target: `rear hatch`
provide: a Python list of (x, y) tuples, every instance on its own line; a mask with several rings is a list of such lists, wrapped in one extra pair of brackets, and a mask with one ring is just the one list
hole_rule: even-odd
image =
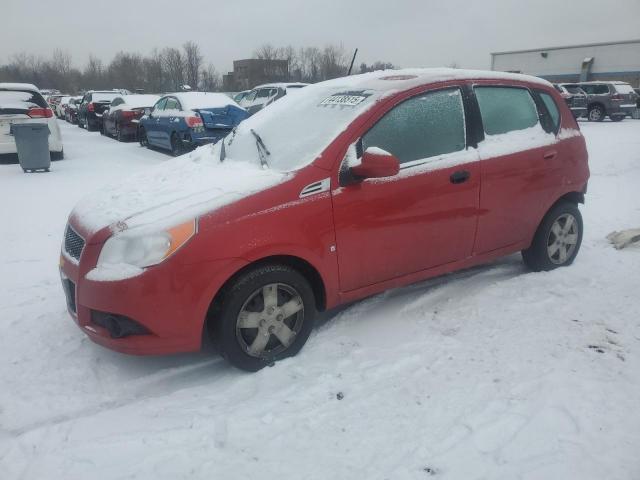
[(616, 92), (612, 98), (614, 100), (618, 100), (621, 105), (632, 107), (636, 107), (636, 94), (631, 85), (627, 84), (614, 84), (615, 93)]
[(14, 123), (41, 122), (46, 122), (48, 118), (52, 117), (52, 113), (47, 103), (39, 93), (25, 90), (10, 90), (0, 89), (0, 142), (14, 141), (10, 134), (10, 126)]
[(244, 109), (229, 105), (222, 108), (201, 108), (196, 110), (199, 114), (203, 121), (205, 128), (209, 130), (230, 130), (237, 126), (240, 122), (248, 117), (248, 113)]

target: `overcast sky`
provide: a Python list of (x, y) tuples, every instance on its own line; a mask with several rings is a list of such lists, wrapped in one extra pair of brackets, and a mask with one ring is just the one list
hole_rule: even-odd
[(148, 53), (155, 47), (180, 46), (189, 39), (199, 44), (207, 61), (211, 61), (221, 73), (230, 70), (234, 59), (250, 58), (254, 50), (262, 44), (305, 46), (322, 46), (329, 43), (341, 44), (349, 51), (359, 47), (358, 62), (389, 61), (400, 66), (447, 66), (454, 62), (462, 68), (490, 68), (490, 52), (508, 50), (639, 38), (640, 34), (640, 0), (465, 0), (223, 0), (194, 0), (166, 2), (159, 0), (112, 0), (107, 3), (90, 0), (0, 0), (0, 64), (5, 64), (10, 55), (22, 51), (48, 57), (56, 46), (71, 53), (75, 66), (82, 67), (91, 52), (107, 63), (120, 50)]

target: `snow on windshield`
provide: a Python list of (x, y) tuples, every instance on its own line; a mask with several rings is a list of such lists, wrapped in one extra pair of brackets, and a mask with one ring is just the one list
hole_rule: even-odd
[(286, 96), (256, 114), (239, 125), (235, 134), (228, 135), (225, 140), (226, 157), (231, 160), (259, 160), (255, 136), (251, 133), (252, 129), (260, 136), (270, 153), (267, 157), (269, 168), (280, 171), (290, 171), (298, 169), (310, 163), (321, 154), (331, 141), (335, 138), (356, 118), (363, 112), (372, 106), (383, 93), (372, 90), (355, 90), (351, 87), (332, 82), (328, 85), (319, 84), (306, 87), (295, 94)]

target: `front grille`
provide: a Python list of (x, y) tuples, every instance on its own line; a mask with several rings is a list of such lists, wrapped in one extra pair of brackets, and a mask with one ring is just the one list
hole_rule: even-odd
[(73, 230), (73, 228), (68, 224), (65, 233), (64, 244), (64, 248), (68, 255), (77, 260), (79, 260), (83, 249), (85, 244), (84, 239)]

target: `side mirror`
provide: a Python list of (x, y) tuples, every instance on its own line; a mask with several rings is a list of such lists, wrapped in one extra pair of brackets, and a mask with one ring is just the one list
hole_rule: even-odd
[(383, 150), (376, 147), (369, 147), (363, 154), (360, 165), (355, 166), (350, 169), (352, 174), (356, 177), (361, 179), (387, 177), (398, 175), (400, 167), (399, 160), (393, 155)]
[(147, 106), (144, 110), (144, 115), (151, 117), (149, 116), (151, 116), (152, 109), (148, 107)]

